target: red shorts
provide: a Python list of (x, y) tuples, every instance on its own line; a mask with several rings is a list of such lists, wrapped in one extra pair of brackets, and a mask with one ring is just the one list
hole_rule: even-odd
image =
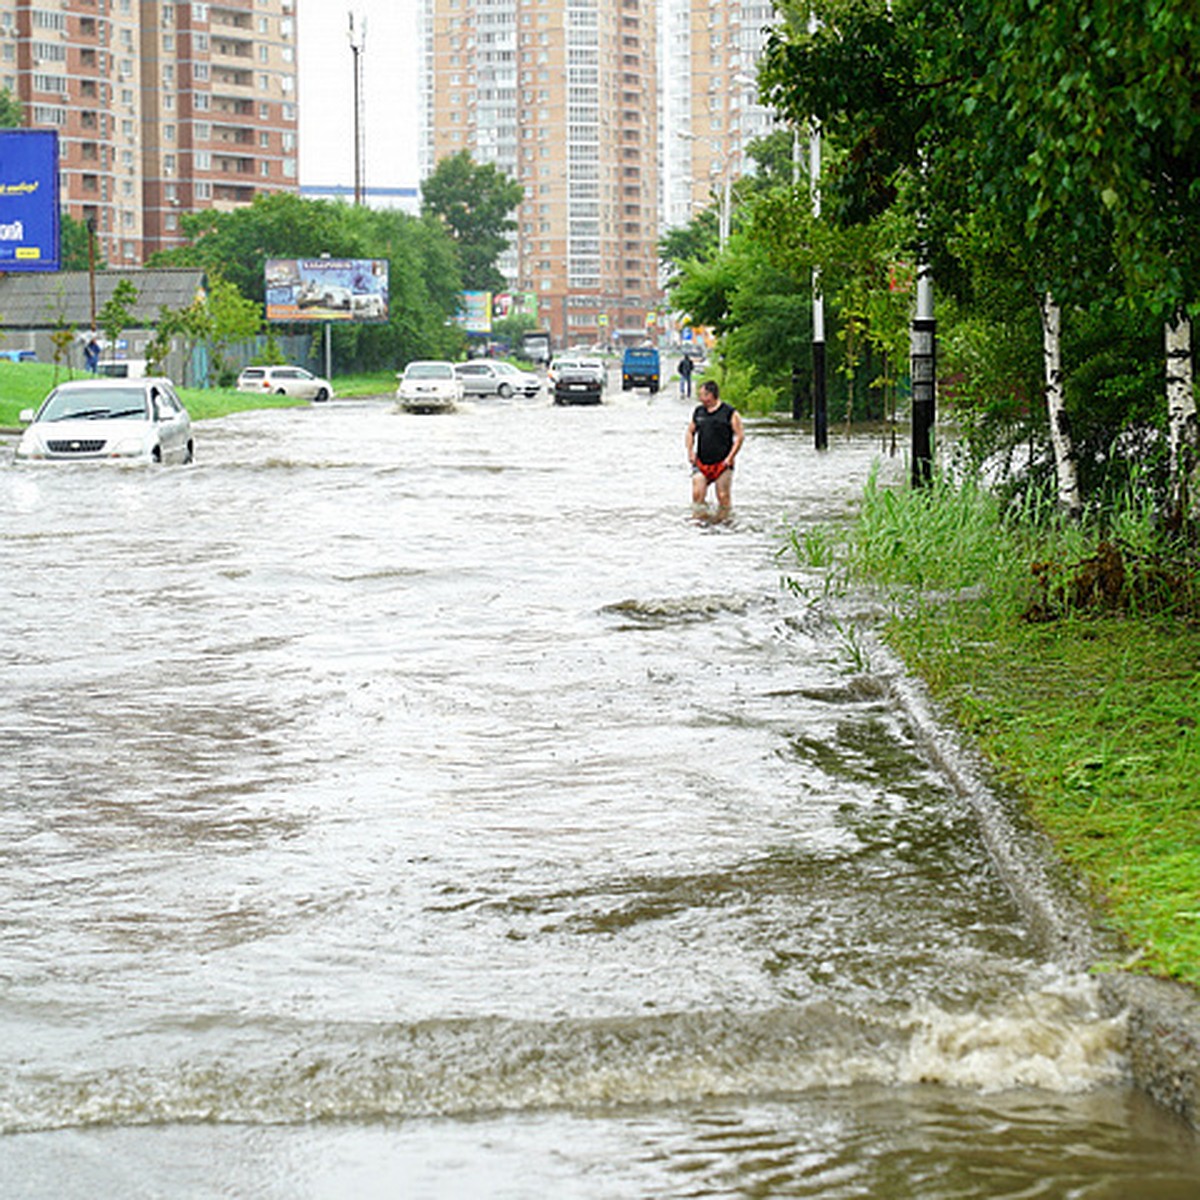
[(724, 473), (726, 469), (730, 469), (729, 465), (723, 460), (719, 462), (711, 464), (696, 460), (695, 465), (695, 469), (701, 473), (709, 483), (713, 483)]

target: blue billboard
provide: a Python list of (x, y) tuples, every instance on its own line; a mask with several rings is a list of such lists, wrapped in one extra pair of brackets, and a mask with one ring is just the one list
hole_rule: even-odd
[(60, 268), (58, 140), (57, 131), (50, 130), (0, 129), (0, 272), (55, 271)]

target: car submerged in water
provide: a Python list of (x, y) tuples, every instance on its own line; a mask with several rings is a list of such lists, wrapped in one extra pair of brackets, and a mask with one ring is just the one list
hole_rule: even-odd
[(304, 368), (288, 365), (253, 365), (243, 369), (237, 379), (236, 390), (240, 392), (281, 395), (320, 403), (330, 400), (334, 394), (332, 385), (325, 379), (314, 375)]
[(496, 360), (475, 359), (455, 366), (456, 375), (462, 381), (465, 397), (494, 395), (505, 400), (516, 394), (531, 398), (539, 394), (543, 385), (539, 374), (522, 370), (507, 362)]
[(19, 417), (26, 426), (15, 450), (16, 461), (68, 461), (109, 460), (191, 463), (195, 457), (191, 419), (168, 378), (152, 377), (134, 380), (100, 378), (67, 382), (54, 387), (37, 411), (24, 410)]
[(553, 360), (547, 377), (552, 380), (554, 403), (559, 405), (576, 404), (597, 404), (601, 403), (607, 380), (607, 373), (604, 364), (598, 359), (590, 357), (564, 357)]
[(418, 360), (408, 364), (401, 376), (396, 394), (398, 406), (407, 412), (424, 413), (452, 411), (463, 398), (463, 384), (456, 373), (454, 364), (448, 361), (434, 360)]

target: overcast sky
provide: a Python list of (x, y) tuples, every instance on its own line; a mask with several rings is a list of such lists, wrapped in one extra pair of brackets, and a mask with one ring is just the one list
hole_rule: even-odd
[(364, 185), (370, 189), (418, 186), (419, 115), (417, 82), (419, 25), (417, 0), (299, 0), (297, 14), (298, 33), (300, 141), (299, 169), (301, 186), (329, 187), (338, 184), (354, 188), (353, 58), (348, 35), (350, 10), (367, 17), (363, 70)]

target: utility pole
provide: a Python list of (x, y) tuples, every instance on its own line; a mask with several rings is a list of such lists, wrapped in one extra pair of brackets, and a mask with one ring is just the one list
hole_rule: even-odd
[[(812, 342), (814, 445), (817, 450), (825, 450), (828, 445), (825, 308), (819, 266), (814, 266), (812, 274), (812, 295), (813, 329)], [(810, 141), (810, 175), (814, 218), (819, 220), (821, 213), (820, 178), (821, 164), (821, 133), (819, 123), (814, 119), (811, 124)]]
[(914, 487), (926, 486), (932, 479), (932, 433), (935, 421), (936, 383), (936, 321), (934, 314), (932, 281), (928, 265), (923, 264), (918, 267), (916, 310), (910, 333), (910, 367), (912, 391), (912, 448), (911, 481)]
[[(814, 445), (817, 450), (825, 450), (828, 444), (825, 314), (819, 266), (814, 266), (812, 274), (812, 291), (813, 331), (812, 342)], [(821, 129), (819, 121), (814, 117), (810, 123), (809, 167), (813, 217), (818, 221), (821, 214), (820, 174), (821, 170)], [(814, 11), (810, 10), (808, 21), (808, 34), (814, 36), (821, 25)]]
[(367, 23), (365, 15), (359, 14), (356, 21), (356, 15), (352, 10), (349, 14), (349, 39), (353, 61), (353, 108), (354, 130), (354, 204), (359, 207), (364, 201), (363, 168), (362, 75)]
[(95, 275), (96, 266), (95, 245), (95, 222), (93, 217), (87, 217), (85, 221), (88, 240), (88, 264), (90, 308), (90, 327), (92, 331), (96, 330), (97, 313)]

